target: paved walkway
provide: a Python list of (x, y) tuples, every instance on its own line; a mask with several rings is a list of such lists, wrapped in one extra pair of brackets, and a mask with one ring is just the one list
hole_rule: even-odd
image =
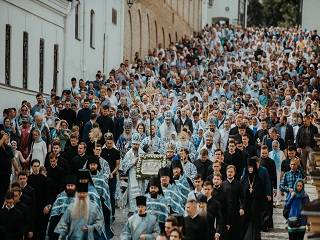
[[(275, 228), (271, 231), (266, 233), (262, 232), (262, 239), (265, 240), (287, 240), (288, 238), (288, 234), (286, 230), (286, 225), (285, 220), (282, 215), (283, 209), (281, 208), (274, 208), (274, 224)], [(114, 233), (115, 231), (115, 237), (112, 239), (116, 240), (120, 239), (120, 234), (123, 227), (123, 226), (127, 220), (127, 210), (121, 209), (117, 209), (116, 212), (116, 220), (113, 225)], [(309, 195), (312, 202), (317, 196), (316, 195), (316, 191), (314, 186), (310, 184), (306, 184), (306, 191)]]
[[(282, 215), (283, 211), (283, 210), (282, 206), (281, 208), (274, 208), (274, 215), (273, 220), (274, 218), (274, 224), (275, 228), (271, 231), (266, 233), (262, 232), (262, 239), (265, 240), (287, 240), (288, 238), (288, 234), (286, 228), (286, 224), (285, 220)], [(314, 186), (310, 184), (306, 184), (306, 192), (307, 192), (309, 196), (311, 201), (317, 198), (316, 191), (315, 187)]]

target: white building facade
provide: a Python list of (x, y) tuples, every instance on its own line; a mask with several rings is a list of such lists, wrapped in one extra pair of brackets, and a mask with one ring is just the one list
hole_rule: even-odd
[(70, 85), (70, 79), (74, 77), (86, 80), (94, 80), (97, 70), (107, 73), (113, 68), (117, 68), (122, 61), (123, 49), (123, 0), (75, 0), (71, 1), (63, 0), (0, 0), (0, 109), (13, 106), (18, 107), (23, 99), (35, 103), (35, 95), (39, 92), (50, 94), (51, 89), (56, 89), (59, 95), (62, 90)]
[(318, 30), (320, 33), (320, 13), (319, 15), (320, 7), (320, 1), (318, 0), (303, 0), (302, 3), (302, 27), (303, 29), (312, 30)]
[(207, 18), (208, 24), (217, 23), (242, 24), (240, 13), (244, 12), (243, 5), (243, 0), (207, 0), (208, 4), (207, 11)]

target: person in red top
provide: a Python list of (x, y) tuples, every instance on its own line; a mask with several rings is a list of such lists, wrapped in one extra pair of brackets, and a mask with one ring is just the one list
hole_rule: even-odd
[(31, 126), (28, 118), (27, 117), (23, 117), (22, 120), (21, 130), (20, 147), (21, 152), (24, 158), (27, 158), (29, 154), (30, 149), (29, 142), (30, 135), (31, 131)]

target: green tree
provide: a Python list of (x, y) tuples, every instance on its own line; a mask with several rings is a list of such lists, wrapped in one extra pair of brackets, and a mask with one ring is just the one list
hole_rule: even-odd
[(299, 8), (301, 0), (263, 0), (264, 14), (264, 19), (265, 25), (270, 26), (285, 26), (283, 27), (298, 25), (300, 22), (300, 13)]
[(263, 26), (264, 24), (264, 7), (259, 0), (249, 0), (248, 7), (247, 12), (248, 10), (248, 16), (247, 23), (248, 21), (248, 26)]

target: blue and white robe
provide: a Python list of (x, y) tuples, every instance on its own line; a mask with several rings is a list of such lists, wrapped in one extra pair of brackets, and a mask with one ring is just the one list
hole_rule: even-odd
[(175, 180), (175, 183), (181, 194), (182, 200), (183, 200), (183, 204), (184, 206), (187, 201), (187, 198), (189, 193), (192, 189), (188, 180), (184, 175), (181, 175), (180, 178)]
[(116, 147), (120, 152), (120, 158), (122, 159), (125, 155), (130, 148), (131, 150), (131, 133), (129, 136), (125, 136), (123, 133), (119, 138), (117, 142)]
[(170, 212), (170, 210), (168, 206), (169, 201), (163, 196), (162, 195), (158, 195), (156, 199), (152, 198), (151, 197), (149, 193), (145, 195), (147, 198), (147, 213), (157, 216), (157, 218), (158, 222), (163, 223), (165, 223), (166, 218), (169, 216)]
[[(80, 218), (76, 219), (72, 218), (71, 213), (74, 203), (71, 204), (67, 209), (55, 229), (55, 233), (59, 234), (59, 239), (77, 240), (81, 239), (94, 240), (103, 240), (107, 239), (105, 235), (105, 231), (104, 220), (102, 212), (95, 203), (92, 203), (89, 199), (89, 214), (88, 219)], [(89, 227), (87, 232), (82, 231), (83, 226)]]
[[(157, 136), (152, 137), (151, 141), (150, 141), (150, 136), (146, 136), (142, 141), (140, 146), (141, 150), (142, 148), (143, 150), (146, 145), (149, 145), (149, 149), (148, 147), (147, 152), (148, 153), (152, 153), (157, 152), (161, 154), (165, 154), (166, 150), (166, 147), (164, 141), (162, 141), (162, 139)], [(149, 143), (149, 142), (151, 142), (151, 144), (150, 146)]]
[(57, 197), (55, 201), (52, 206), (50, 214), (50, 216), (49, 221), (51, 217), (56, 216), (62, 215), (64, 213), (71, 203), (73, 203), (75, 198), (73, 197), (68, 197), (65, 191), (62, 191)]
[(166, 187), (162, 186), (162, 188), (165, 198), (168, 199), (169, 203), (169, 205), (174, 213), (181, 215), (185, 212), (184, 211), (183, 199), (179, 190), (176, 184), (169, 184), (168, 187)]
[(184, 148), (188, 149), (189, 153), (189, 156), (192, 162), (196, 160), (197, 154), (194, 144), (190, 141), (189, 140), (182, 142), (180, 140), (176, 142), (176, 146), (177, 152), (182, 148)]
[(129, 212), (134, 212), (136, 207), (136, 203), (135, 199), (136, 197), (144, 194), (146, 185), (144, 179), (137, 179), (136, 176), (136, 160), (137, 162), (139, 156), (145, 153), (139, 147), (138, 152), (138, 156), (135, 156), (133, 149), (130, 149), (120, 163), (120, 170), (124, 172), (124, 173), (128, 175), (128, 204)]
[(183, 168), (183, 172), (184, 176), (189, 178), (193, 183), (194, 179), (194, 178), (197, 174), (197, 170), (195, 165), (189, 161), (187, 160), (186, 162), (182, 162), (181, 160), (181, 163)]
[(105, 180), (104, 179), (103, 175), (102, 175), (96, 174), (98, 175), (91, 175), (91, 177), (93, 181), (94, 186), (96, 190), (99, 195), (99, 196), (103, 198), (104, 202), (103, 202), (106, 207), (111, 211), (111, 202), (110, 197), (109, 186)]
[(146, 240), (154, 240), (160, 234), (160, 230), (158, 220), (157, 222), (157, 217), (153, 215), (147, 213), (146, 216), (142, 217), (140, 216), (136, 213), (130, 217), (124, 227), (120, 236), (120, 240), (140, 240), (140, 236), (143, 234), (144, 235)]

